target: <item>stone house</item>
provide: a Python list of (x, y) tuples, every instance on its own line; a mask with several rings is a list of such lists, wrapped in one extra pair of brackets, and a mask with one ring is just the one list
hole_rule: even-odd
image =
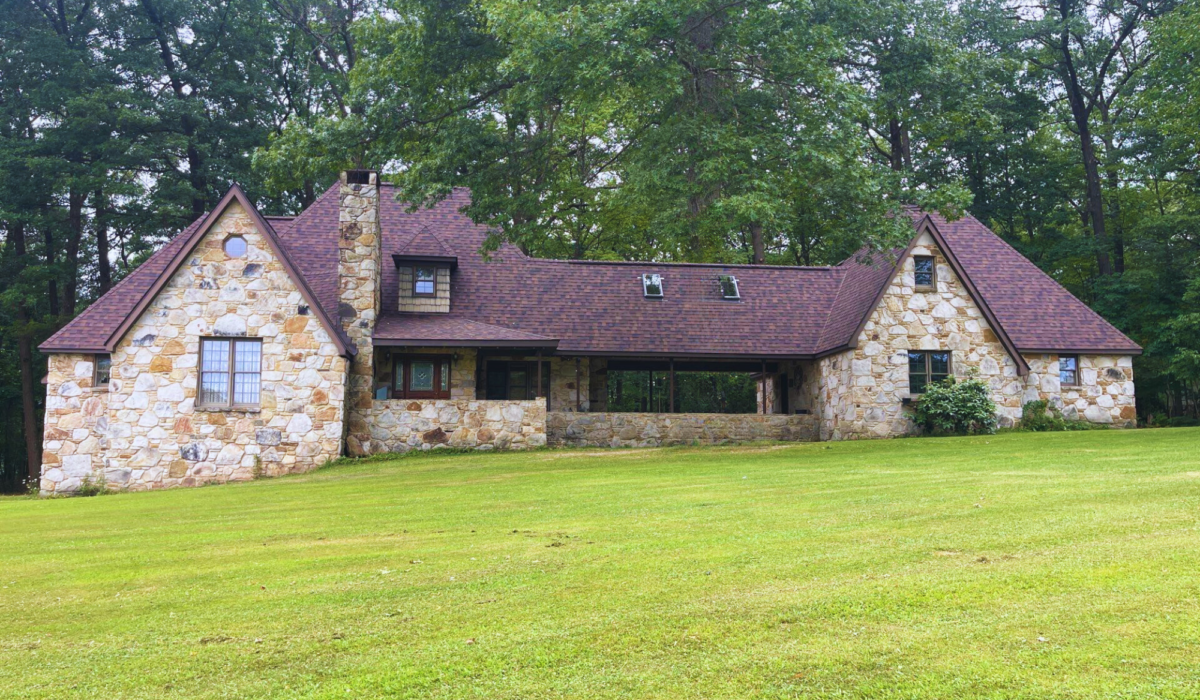
[[(914, 235), (906, 250), (855, 256), (836, 266), (808, 267), (573, 261), (532, 258), (508, 243), (486, 256), (480, 253), (488, 232), (460, 212), (470, 194), (460, 190), (434, 207), (411, 212), (372, 171), (350, 171), (297, 217), (263, 217), (236, 185), (217, 205), (41, 346), (50, 356), (41, 489), (44, 493), (71, 492), (88, 479), (117, 488), (150, 489), (306, 471), (337, 457), (446, 446), (486, 449), (566, 445), (623, 446), (756, 440), (816, 440), (900, 436), (914, 431), (910, 403), (929, 381), (975, 374), (991, 385), (1003, 425), (1019, 419), (1023, 402), (1046, 398), (1071, 418), (1124, 426), (1136, 423), (1132, 359), (1141, 349), (974, 219), (953, 221), (911, 209)], [(676, 378), (703, 372), (751, 375), (757, 389), (757, 412), (686, 413), (676, 410)], [(609, 410), (610, 382), (633, 372), (649, 377), (650, 400), (639, 411)]]

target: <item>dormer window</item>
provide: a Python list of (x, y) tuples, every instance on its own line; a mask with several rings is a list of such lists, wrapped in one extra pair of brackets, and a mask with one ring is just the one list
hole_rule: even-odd
[(413, 296), (435, 296), (436, 292), (436, 268), (432, 266), (418, 266), (414, 268), (413, 277)]
[(914, 256), (914, 285), (917, 290), (930, 291), (935, 290), (935, 262), (933, 256)]
[(719, 275), (719, 282), (723, 299), (732, 300), (736, 300), (740, 299), (740, 295), (737, 278), (731, 275)]
[(661, 274), (647, 273), (642, 276), (643, 291), (646, 298), (663, 298), (663, 284)]

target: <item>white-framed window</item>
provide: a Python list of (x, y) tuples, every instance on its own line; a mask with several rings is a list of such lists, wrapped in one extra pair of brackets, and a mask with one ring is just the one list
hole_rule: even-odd
[(736, 300), (740, 299), (740, 294), (737, 277), (730, 275), (721, 275), (718, 277), (723, 299)]
[(206, 407), (258, 407), (260, 400), (261, 376), (261, 356), (262, 340), (257, 338), (202, 338), (200, 350), (200, 381), (198, 405)]
[(650, 298), (663, 298), (663, 281), (661, 275), (656, 273), (647, 273), (642, 275), (643, 292), (645, 297)]
[(436, 268), (432, 266), (417, 266), (413, 268), (413, 292), (414, 296), (435, 296), (436, 292)]

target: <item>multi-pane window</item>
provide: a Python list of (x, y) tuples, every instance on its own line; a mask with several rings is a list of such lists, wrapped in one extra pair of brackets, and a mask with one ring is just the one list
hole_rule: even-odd
[(111, 356), (107, 354), (97, 354), (94, 358), (94, 376), (93, 387), (100, 387), (109, 385), (111, 371)]
[(256, 406), (260, 403), (261, 370), (261, 345), (261, 339), (205, 338), (201, 340), (200, 361), (200, 385), (199, 406), (214, 407)]
[(731, 275), (719, 275), (719, 281), (723, 298), (733, 300), (740, 299), (740, 296), (737, 278)]
[(436, 292), (436, 268), (418, 266), (413, 269), (413, 294), (416, 296), (434, 296)]
[(931, 256), (914, 256), (914, 284), (917, 289), (935, 289), (935, 269), (934, 258)]
[(923, 393), (927, 385), (946, 379), (950, 373), (950, 351), (910, 351), (908, 355), (909, 365), (909, 394), (916, 394)]
[(1073, 355), (1059, 356), (1060, 384), (1064, 386), (1076, 386), (1079, 384), (1078, 363), (1078, 357)]
[(449, 357), (428, 356), (424, 357), (414, 357), (396, 356), (394, 359), (392, 393), (393, 398), (450, 398), (451, 361)]
[(548, 395), (550, 374), (548, 365), (544, 363), (541, 374), (542, 388), (541, 392), (537, 392), (538, 367), (536, 362), (505, 361), (489, 360), (487, 364), (485, 387), (485, 397), (490, 400), (531, 400), (540, 395)]

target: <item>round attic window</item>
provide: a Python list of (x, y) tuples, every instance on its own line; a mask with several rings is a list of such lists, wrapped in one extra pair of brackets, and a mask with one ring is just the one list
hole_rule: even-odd
[(240, 236), (233, 236), (225, 240), (224, 245), (224, 250), (229, 257), (236, 258), (244, 257), (247, 251), (247, 244), (244, 238)]

